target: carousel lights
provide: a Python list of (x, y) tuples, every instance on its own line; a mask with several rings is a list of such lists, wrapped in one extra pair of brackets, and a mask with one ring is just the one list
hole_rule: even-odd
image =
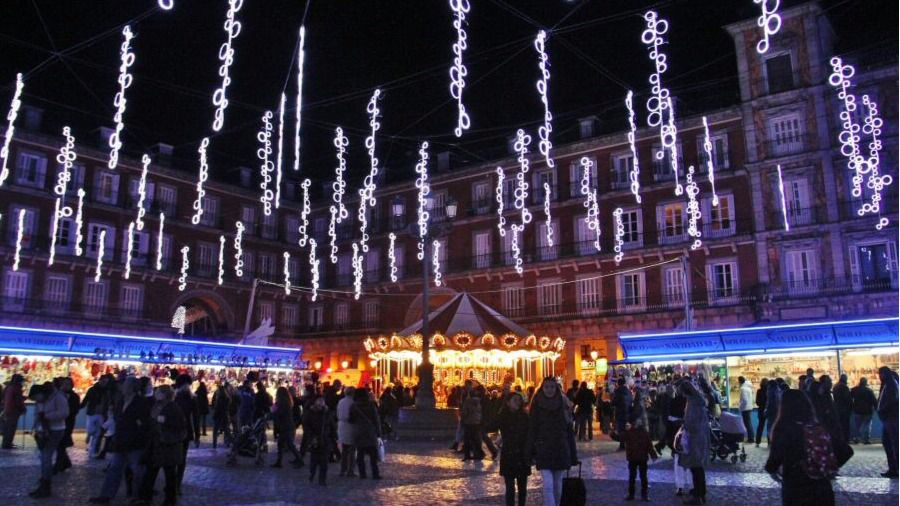
[(97, 247), (97, 253), (96, 266), (94, 278), (94, 282), (99, 282), (102, 270), (103, 262), (105, 251), (106, 229), (104, 228), (100, 230)]
[(133, 247), (135, 224), (132, 220), (129, 224), (127, 231), (126, 257), (123, 275), (124, 279), (130, 279), (131, 269), (131, 262), (133, 258)]
[(78, 204), (77, 204), (75, 222), (75, 232), (76, 236), (75, 241), (75, 248), (76, 256), (81, 256), (83, 253), (83, 249), (81, 245), (83, 240), (83, 236), (82, 232), (83, 226), (83, 207), (85, 192), (81, 187), (77, 191)]
[(295, 118), (294, 158), (293, 171), (299, 171), (300, 167), (300, 135), (302, 102), (302, 92), (303, 86), (305, 51), (305, 27), (301, 26), (299, 30), (299, 39), (298, 58), (297, 63), (298, 67), (297, 74), (297, 88)]
[(62, 130), (62, 134), (66, 139), (65, 144), (61, 147), (59, 152), (56, 157), (56, 161), (60, 165), (61, 169), (57, 176), (57, 182), (53, 190), (55, 194), (61, 197), (65, 195), (68, 184), (71, 180), (72, 175), (71, 172), (74, 162), (77, 158), (77, 154), (74, 150), (75, 144), (75, 138), (72, 136), (70, 127), (64, 126)]
[(649, 49), (649, 57), (654, 63), (654, 71), (648, 79), (651, 86), (651, 97), (647, 100), (646, 105), (648, 112), (647, 122), (649, 127), (658, 127), (661, 148), (655, 155), (658, 160), (662, 160), (667, 150), (670, 155), (670, 163), (676, 182), (675, 194), (680, 196), (683, 192), (683, 188), (678, 179), (677, 152), (677, 130), (674, 123), (674, 113), (669, 89), (663, 86), (662, 76), (667, 69), (666, 56), (661, 50), (661, 46), (666, 43), (663, 36), (668, 30), (668, 21), (658, 18), (658, 14), (650, 9), (644, 16), (646, 27), (641, 36), (641, 40)]
[(227, 35), (226, 40), (220, 47), (218, 57), (221, 63), (219, 70), (219, 76), (223, 78), (220, 87), (213, 92), (212, 103), (216, 108), (212, 129), (217, 132), (222, 129), (224, 122), (224, 114), (229, 104), (226, 94), (228, 87), (231, 83), (230, 68), (234, 60), (233, 40), (241, 33), (241, 23), (235, 20), (236, 14), (242, 7), (243, 0), (228, 0), (229, 6), (223, 28)]
[(257, 156), (261, 163), (260, 168), (261, 180), (260, 187), (262, 191), (260, 201), (263, 205), (263, 211), (265, 216), (270, 216), (272, 211), (272, 202), (274, 199), (274, 193), (270, 186), (272, 179), (271, 174), (274, 170), (274, 164), (270, 157), (272, 153), (271, 139), (273, 127), (271, 121), (274, 114), (270, 111), (266, 111), (262, 117), (263, 128), (257, 133), (257, 139), (260, 145), (257, 151)]
[(541, 78), (537, 81), (536, 86), (542, 102), (544, 106), (544, 116), (543, 125), (538, 129), (539, 143), (539, 151), (543, 156), (548, 167), (554, 167), (555, 163), (550, 156), (550, 152), (552, 145), (550, 138), (552, 131), (552, 114), (549, 108), (548, 93), (548, 82), (550, 78), (550, 72), (548, 66), (548, 56), (545, 49), (546, 37), (546, 31), (540, 30), (535, 40), (534, 45), (539, 57), (539, 69), (541, 73)]
[(428, 152), (429, 143), (426, 141), (422, 141), (419, 151), (419, 160), (414, 169), (418, 175), (415, 184), (417, 191), (417, 200), (418, 204), (417, 213), (417, 221), (419, 233), (419, 237), (417, 258), (424, 261), (424, 241), (427, 235), (428, 231), (429, 212), (427, 208), (427, 197), (430, 192), (430, 186), (428, 183), (428, 177), (427, 166), (429, 157)]
[(13, 271), (18, 271), (20, 262), (20, 258), (22, 246), (22, 242), (24, 237), (24, 221), (26, 213), (26, 209), (20, 209), (18, 213), (15, 249), (13, 265)]
[(544, 202), (543, 206), (546, 218), (546, 242), (547, 246), (552, 247), (554, 246), (552, 219), (550, 206), (551, 202), (551, 191), (549, 183), (545, 181), (543, 184), (544, 196)]
[(467, 69), (463, 62), (463, 54), (467, 48), (467, 35), (465, 28), (466, 16), (470, 9), (469, 0), (450, 0), (450, 6), (454, 15), (453, 26), (457, 33), (457, 41), (451, 46), (454, 54), (454, 60), (449, 72), (450, 78), (450, 96), (457, 101), (458, 110), (457, 125), (454, 131), (456, 137), (461, 137), (464, 131), (470, 128), (470, 118), (463, 103), (463, 91), (466, 84)]
[(225, 259), (224, 261), (225, 251), (226, 239), (224, 235), (220, 235), (219, 240), (218, 268), (217, 277), (217, 284), (221, 286), (224, 280), (225, 266)]
[[(879, 153), (882, 148), (882, 142), (880, 138), (883, 121), (878, 114), (877, 104), (867, 95), (862, 95), (862, 101), (867, 113), (861, 130), (872, 138), (868, 145), (869, 149), (869, 161), (871, 170), (867, 185), (872, 192), (871, 204), (864, 204), (863, 209), (868, 205), (869, 212), (876, 213), (880, 210), (881, 193), (885, 186), (892, 184), (893, 177), (887, 174), (883, 175), (879, 174), (880, 157)], [(880, 230), (889, 223), (888, 217), (881, 217), (876, 225), (876, 229)]]
[(694, 239), (690, 249), (695, 250), (701, 247), (702, 243), (700, 238), (702, 234), (698, 227), (699, 221), (702, 215), (697, 197), (700, 191), (698, 184), (694, 179), (694, 168), (691, 164), (687, 169), (685, 191), (686, 189), (688, 200), (687, 210), (688, 218), (688, 235)]
[(497, 204), (498, 223), (497, 225), (500, 237), (504, 237), (506, 233), (505, 229), (506, 221), (505, 217), (503, 216), (504, 210), (503, 185), (505, 175), (502, 167), (496, 167), (497, 183), (495, 191)]
[(440, 261), (440, 250), (441, 244), (437, 239), (432, 242), (432, 266), (434, 273), (434, 280), (435, 286), (439, 287), (442, 286), (442, 277)]
[(391, 281), (396, 283), (398, 280), (398, 268), (396, 262), (396, 253), (395, 248), (396, 236), (392, 231), (389, 235), (389, 247), (388, 252), (390, 271), (390, 277)]
[[(208, 180), (208, 169), (207, 148), (209, 144), (209, 137), (203, 138), (198, 149), (199, 157), (199, 166), (198, 181), (196, 185), (196, 198), (193, 204), (194, 214), (190, 221), (195, 225), (200, 223), (203, 212), (203, 199), (206, 193), (203, 187), (204, 183)], [(149, 157), (146, 159), (149, 161)]]
[(510, 244), (510, 248), (512, 252), (514, 261), (514, 266), (517, 273), (522, 276), (524, 271), (523, 266), (523, 260), (521, 256), (521, 250), (519, 244), (519, 233), (524, 230), (524, 225), (514, 223), (510, 225), (510, 231), (512, 235)]
[(0, 159), (2, 159), (0, 167), (0, 186), (3, 185), (9, 174), (8, 163), (10, 143), (14, 134), (15, 127), (14, 124), (21, 106), (21, 96), (24, 88), (24, 84), (22, 74), (18, 73), (16, 79), (16, 86), (7, 116), (8, 122), (3, 144), (0, 150)]
[(715, 181), (713, 155), (713, 146), (711, 141), (707, 117), (703, 115), (702, 120), (704, 128), (704, 136), (703, 147), (706, 158), (708, 176), (711, 187), (712, 198), (711, 203), (713, 207), (718, 206), (719, 200), (715, 187)]
[(186, 306), (179, 306), (173, 315), (172, 320), (170, 326), (176, 330), (179, 335), (183, 335), (186, 322)]
[(320, 262), (316, 255), (316, 248), (317, 244), (315, 238), (309, 238), (310, 251), (309, 252), (309, 262), (311, 273), (311, 300), (316, 302), (317, 298), (319, 285), (319, 268)]
[(185, 245), (181, 248), (182, 258), (182, 263), (178, 280), (179, 283), (178, 288), (179, 291), (184, 291), (187, 285), (187, 278), (189, 266), (189, 255), (190, 247)]
[(282, 92), (280, 101), (279, 112), (278, 137), (277, 144), (277, 157), (275, 167), (276, 178), (275, 185), (275, 192), (274, 201), (276, 210), (280, 207), (281, 185), (283, 174), (283, 148), (284, 126), (284, 115), (285, 111), (286, 95)]
[(636, 134), (637, 130), (635, 118), (635, 112), (633, 106), (633, 93), (630, 89), (626, 96), (625, 102), (628, 112), (629, 131), (627, 135), (632, 156), (632, 167), (629, 175), (631, 192), (635, 197), (636, 203), (641, 204), (639, 174), (639, 163), (638, 154), (636, 146)]
[(119, 152), (122, 146), (121, 137), (121, 133), (124, 128), (124, 123), (123, 119), (127, 104), (127, 100), (125, 94), (126, 89), (131, 86), (134, 76), (127, 71), (133, 64), (135, 60), (135, 55), (130, 48), (130, 44), (134, 36), (129, 25), (125, 25), (122, 31), (124, 40), (121, 46), (121, 63), (119, 69), (119, 75), (118, 79), (119, 89), (114, 98), (114, 105), (116, 109), (114, 116), (115, 128), (114, 132), (110, 135), (108, 143), (111, 149), (108, 164), (108, 169), (115, 169), (118, 164)]
[(779, 163), (776, 167), (777, 168), (778, 184), (780, 200), (781, 207), (785, 231), (789, 231), (790, 229), (785, 193), (783, 177), (781, 166)]
[(614, 258), (617, 265), (623, 260), (623, 252), (624, 236), (625, 230), (622, 215), (623, 217), (623, 210), (621, 207), (617, 207), (613, 213), (615, 225), (615, 239), (614, 248), (615, 256)]
[(517, 132), (517, 137), (514, 145), (514, 149), (518, 155), (517, 160), (519, 162), (520, 170), (516, 175), (517, 181), (514, 204), (515, 208), (521, 211), (521, 230), (524, 230), (524, 226), (532, 221), (532, 217), (530, 211), (527, 207), (528, 190), (529, 184), (526, 177), (529, 170), (529, 162), (527, 157), (528, 151), (528, 147), (531, 142), (531, 136), (526, 134), (521, 128)]
[(291, 286), (291, 282), (290, 261), (291, 256), (289, 252), (285, 251), (283, 254), (283, 264), (284, 286), (285, 295), (290, 295)]
[(158, 271), (162, 270), (163, 247), (164, 239), (164, 230), (165, 216), (163, 212), (160, 212), (159, 217), (159, 226), (156, 244), (157, 248), (156, 263), (156, 270)]
[(239, 278), (243, 277), (243, 264), (244, 266), (243, 258), (242, 241), (245, 228), (242, 222), (238, 221), (235, 223), (236, 228), (236, 232), (233, 244), (235, 251), (235, 275)]
[(338, 164), (335, 170), (336, 180), (332, 185), (333, 191), (332, 198), (337, 207), (336, 223), (339, 224), (348, 217), (348, 212), (343, 201), (343, 197), (346, 189), (346, 183), (344, 178), (344, 174), (347, 169), (347, 163), (344, 156), (346, 152), (350, 140), (345, 136), (341, 127), (337, 127), (335, 131), (335, 137), (333, 143), (336, 149), (336, 156)]
[(760, 6), (761, 10), (761, 14), (757, 21), (757, 25), (763, 30), (762, 38), (757, 43), (756, 49), (759, 54), (763, 54), (767, 52), (770, 46), (770, 37), (775, 35), (780, 29), (782, 20), (778, 12), (780, 5), (780, 0), (754, 0), (752, 1)]
[(361, 295), (363, 273), (362, 256), (358, 245), (355, 241), (352, 245), (352, 265), (354, 277), (354, 299), (358, 301)]
[(308, 234), (309, 216), (311, 212), (311, 208), (309, 190), (311, 183), (310, 179), (306, 178), (301, 182), (302, 196), (302, 207), (299, 228), (298, 226), (299, 238), (298, 243), (300, 247), (305, 247), (308, 241)]
[(330, 260), (332, 264), (337, 264), (338, 260), (337, 253), (338, 251), (336, 229), (336, 224), (338, 212), (336, 206), (332, 205), (329, 208), (330, 218), (328, 226), (328, 234), (330, 242)]

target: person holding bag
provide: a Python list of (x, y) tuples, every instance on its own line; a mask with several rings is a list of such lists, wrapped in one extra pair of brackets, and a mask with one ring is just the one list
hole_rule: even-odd
[(709, 426), (709, 414), (706, 398), (690, 381), (685, 380), (679, 385), (679, 389), (686, 399), (683, 425), (681, 431), (681, 443), (682, 449), (679, 454), (679, 465), (685, 468), (690, 469), (693, 483), (690, 500), (684, 504), (698, 505), (706, 503), (706, 485), (705, 468), (709, 462), (711, 444)]

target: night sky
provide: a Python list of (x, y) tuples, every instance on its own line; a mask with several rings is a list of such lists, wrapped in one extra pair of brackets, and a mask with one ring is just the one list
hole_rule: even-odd
[[(355, 182), (369, 169), (363, 142), (369, 125), (365, 107), (375, 86), (383, 89), (381, 129), (376, 148), (390, 180), (411, 178), (418, 142), (429, 139), (433, 153), (450, 150), (459, 163), (497, 158), (505, 152), (507, 139), (520, 127), (535, 129), (544, 113), (533, 84), (539, 76), (533, 39), (539, 27), (551, 31), (547, 47), (551, 62), (550, 103), (554, 116), (554, 139), (557, 144), (576, 135), (577, 117), (599, 115), (604, 131), (625, 128), (623, 99), (627, 88), (635, 89), (640, 122), (651, 64), (640, 41), (643, 12), (651, 6), (670, 22), (666, 83), (678, 98), (681, 115), (739, 101), (733, 44), (722, 25), (759, 15), (753, 0), (659, 1), (471, 0), (468, 29), (469, 48), (464, 57), (469, 71), (464, 97), (473, 125), (460, 141), (453, 136), (457, 107), (448, 92), (448, 71), (456, 35), (448, 2), (433, 0), (313, 0), (309, 6), (302, 0), (246, 0), (238, 16), (244, 27), (237, 41), (224, 130), (211, 141), (211, 177), (231, 180), (239, 164), (257, 169), (255, 137), (263, 110), (275, 108), (287, 81), (286, 168), (292, 163), (293, 110), (297, 32), (305, 13), (307, 26), (302, 145), (303, 174), (318, 180), (333, 178), (335, 125), (342, 125), (350, 138), (350, 179)], [(219, 83), (217, 50), (224, 40), (225, 0), (176, 0), (173, 11), (159, 11), (154, 0), (6, 0), (0, 18), (0, 99), (4, 115), (17, 71), (26, 73), (25, 103), (47, 109), (45, 132), (58, 132), (61, 125), (71, 124), (79, 142), (93, 142), (88, 133), (99, 125), (112, 125), (112, 101), (117, 88), (121, 24), (131, 21), (136, 57), (125, 119), (124, 152), (135, 154), (160, 141), (176, 146), (176, 166), (195, 172), (198, 140), (210, 134), (214, 109), (209, 98)], [(896, 8), (892, 2), (868, 0), (823, 0), (837, 35), (837, 53), (886, 49), (897, 55)]]

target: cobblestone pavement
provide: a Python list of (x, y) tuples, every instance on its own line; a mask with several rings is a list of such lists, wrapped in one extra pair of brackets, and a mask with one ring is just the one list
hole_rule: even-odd
[[(376, 504), (397, 505), (464, 504), (503, 504), (503, 482), (498, 473), (498, 463), (489, 460), (463, 463), (440, 442), (388, 442), (387, 462), (382, 465), (383, 480), (377, 481), (338, 477), (336, 464), (330, 466), (327, 488), (309, 484), (307, 468), (296, 470), (287, 465), (283, 470), (254, 465), (250, 459), (242, 459), (235, 468), (226, 466), (224, 449), (213, 450), (206, 437), (199, 449), (191, 449), (181, 505), (279, 505)], [(0, 505), (23, 504), (81, 505), (98, 492), (103, 477), (104, 461), (87, 460), (82, 435), (76, 434), (77, 446), (69, 451), (75, 467), (53, 480), (54, 499), (41, 502), (31, 500), (27, 495), (39, 472), (38, 461), (30, 438), (16, 437), (16, 443), (25, 447), (0, 453)], [(747, 462), (716, 461), (707, 470), (710, 505), (780, 505), (780, 489), (761, 468), (767, 453), (764, 443), (762, 448), (747, 447)], [(838, 504), (898, 505), (898, 483), (878, 476), (885, 464), (881, 445), (855, 446), (856, 454), (842, 469), (835, 485)], [(627, 475), (623, 453), (615, 451), (615, 445), (607, 440), (578, 444), (590, 504), (624, 504)], [(682, 503), (674, 494), (672, 461), (667, 455), (650, 465), (651, 504), (677, 505)], [(529, 479), (528, 505), (541, 505), (539, 472)], [(113, 504), (127, 505), (123, 486)]]

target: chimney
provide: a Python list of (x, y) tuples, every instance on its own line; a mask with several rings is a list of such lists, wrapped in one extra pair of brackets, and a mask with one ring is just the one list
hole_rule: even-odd
[(240, 183), (241, 186), (245, 188), (250, 188), (252, 185), (252, 171), (250, 168), (241, 166), (242, 167), (238, 167)]
[(111, 136), (115, 131), (115, 128), (105, 127), (100, 127), (94, 131), (97, 135), (96, 139), (100, 148), (109, 148), (109, 140)]
[(41, 127), (43, 118), (44, 110), (41, 108), (23, 104), (21, 107), (22, 114), (24, 119), (23, 126), (25, 130), (34, 131), (39, 131)]
[(589, 116), (578, 119), (579, 125), (580, 139), (588, 139), (595, 136), (599, 125), (599, 118), (594, 115)]
[(437, 171), (441, 172), (446, 171), (450, 169), (451, 155), (450, 151), (444, 151), (437, 153)]
[(150, 155), (158, 164), (167, 165), (171, 165), (173, 150), (173, 146), (171, 145), (159, 142), (150, 147)]

